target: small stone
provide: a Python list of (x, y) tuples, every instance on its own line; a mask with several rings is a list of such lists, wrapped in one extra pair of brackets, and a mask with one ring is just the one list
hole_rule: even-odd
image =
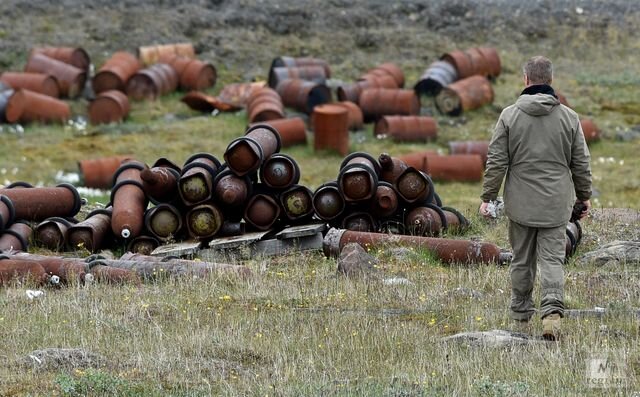
[(594, 264), (598, 266), (602, 266), (610, 264), (615, 264), (640, 265), (640, 242), (636, 241), (614, 241), (614, 242), (607, 244), (596, 250), (584, 254), (578, 258), (577, 262), (582, 265)]
[(374, 265), (375, 267), (378, 263), (377, 259), (372, 256), (363, 249), (359, 244), (354, 243), (346, 244), (341, 251), (338, 263), (337, 271), (339, 274), (343, 274), (347, 276), (360, 276), (369, 274), (375, 271)]
[(478, 300), (482, 299), (485, 296), (482, 292), (472, 289), (464, 287), (459, 287), (450, 291), (450, 295), (458, 297), (466, 297)]
[(514, 346), (528, 345), (541, 342), (541, 340), (532, 337), (526, 334), (522, 333), (504, 330), (492, 330), (490, 331), (483, 331), (459, 333), (448, 337), (442, 338), (441, 341), (447, 343), (452, 342), (457, 343), (461, 343), (473, 346), (496, 347), (496, 348)]

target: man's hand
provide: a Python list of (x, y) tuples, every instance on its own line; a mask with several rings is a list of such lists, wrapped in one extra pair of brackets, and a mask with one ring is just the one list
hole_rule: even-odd
[(488, 208), (489, 203), (487, 202), (482, 202), (479, 209), (479, 213), (486, 218), (491, 218), (491, 214), (489, 213)]
[(581, 203), (585, 206), (580, 214), (579, 220), (584, 218), (588, 215), (590, 208), (591, 210), (591, 205), (590, 200), (585, 200), (587, 201), (581, 201)]

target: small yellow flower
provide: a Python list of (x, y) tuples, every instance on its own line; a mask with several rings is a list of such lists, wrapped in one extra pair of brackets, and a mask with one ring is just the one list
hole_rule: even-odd
[(477, 320), (475, 321), (482, 321), (483, 318), (479, 316), (478, 315), (475, 319)]

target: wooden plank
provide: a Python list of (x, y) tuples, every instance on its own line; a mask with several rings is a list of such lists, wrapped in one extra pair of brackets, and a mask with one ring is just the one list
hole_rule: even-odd
[(187, 241), (183, 242), (177, 243), (172, 244), (162, 245), (156, 248), (151, 254), (153, 256), (175, 256), (180, 257), (191, 256), (197, 254), (200, 250), (201, 242), (197, 241)]
[(284, 229), (276, 234), (275, 237), (279, 239), (284, 239), (295, 238), (299, 237), (312, 236), (318, 233), (321, 233), (325, 231), (327, 227), (325, 223), (316, 223), (310, 224), (289, 227)]

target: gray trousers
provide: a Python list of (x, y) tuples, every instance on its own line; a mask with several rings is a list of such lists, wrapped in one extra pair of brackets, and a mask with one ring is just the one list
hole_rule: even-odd
[(524, 226), (510, 220), (509, 225), (509, 237), (513, 252), (513, 257), (510, 267), (510, 272), (512, 291), (510, 309), (512, 318), (518, 320), (529, 320), (535, 312), (535, 307), (532, 296), (536, 273), (539, 267), (540, 273), (541, 295), (540, 313), (542, 318), (553, 313), (559, 313), (562, 317), (564, 313), (563, 291), (564, 287), (564, 275), (563, 266), (565, 255), (565, 241), (566, 225), (550, 228), (540, 228)]

